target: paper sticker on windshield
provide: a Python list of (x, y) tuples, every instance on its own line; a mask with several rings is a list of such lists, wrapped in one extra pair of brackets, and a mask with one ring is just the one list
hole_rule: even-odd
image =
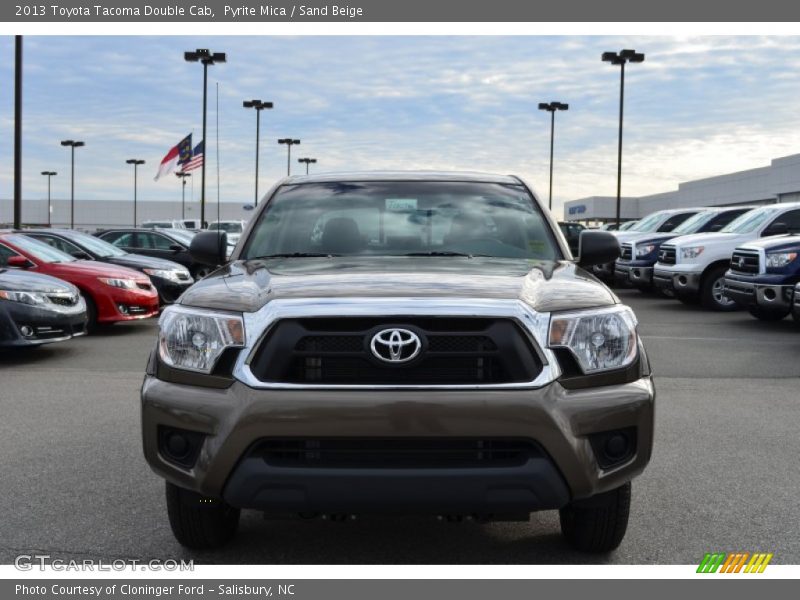
[(389, 211), (396, 211), (400, 212), (405, 211), (413, 211), (417, 210), (418, 203), (418, 199), (394, 198), (389, 198), (385, 200), (385, 208)]

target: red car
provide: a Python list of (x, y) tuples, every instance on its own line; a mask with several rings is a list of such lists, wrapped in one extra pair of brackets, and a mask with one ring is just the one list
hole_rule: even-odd
[(103, 324), (147, 318), (157, 315), (159, 310), (159, 300), (158, 293), (148, 277), (139, 271), (90, 260), (79, 260), (44, 243), (15, 232), (0, 232), (0, 264), (53, 276), (73, 284), (78, 288), (86, 301), (89, 328), (97, 324)]

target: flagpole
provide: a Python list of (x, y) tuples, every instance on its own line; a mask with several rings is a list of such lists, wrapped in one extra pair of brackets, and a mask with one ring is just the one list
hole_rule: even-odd
[[(218, 225), (220, 220), (220, 172), (219, 149), (219, 82), (216, 82), (216, 159), (217, 181), (217, 219)], [(205, 155), (204, 157), (204, 163), (205, 161)]]

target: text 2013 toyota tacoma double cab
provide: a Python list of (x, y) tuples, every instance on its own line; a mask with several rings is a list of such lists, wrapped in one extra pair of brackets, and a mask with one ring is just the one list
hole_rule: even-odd
[[(530, 189), (516, 177), (472, 174), (387, 172), (288, 178), (269, 191), (240, 240), (230, 262), (190, 288), (161, 316), (159, 339), (149, 361), (141, 395), (144, 454), (154, 471), (165, 479), (168, 516), (176, 538), (188, 547), (215, 547), (235, 534), (241, 509), (338, 517), (361, 514), (424, 514), (482, 520), (527, 520), (532, 511), (559, 509), (562, 533), (573, 546), (586, 551), (610, 551), (620, 543), (626, 531), (633, 479), (649, 462), (653, 440), (654, 386), (632, 310), (581, 267), (616, 259), (619, 243), (608, 232), (584, 231), (577, 265), (560, 231)], [(225, 252), (224, 235), (198, 233), (191, 246), (194, 257), (218, 265)]]

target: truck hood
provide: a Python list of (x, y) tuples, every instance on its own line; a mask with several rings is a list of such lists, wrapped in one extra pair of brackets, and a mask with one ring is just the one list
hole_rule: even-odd
[(672, 240), (672, 245), (684, 247), (698, 245), (731, 245), (752, 238), (753, 234), (741, 234), (714, 232), (693, 234), (680, 236)]
[(247, 312), (257, 311), (269, 301), (282, 298), (363, 297), (399, 298), (404, 297), (452, 297), (482, 299), (520, 299), (537, 311), (570, 310), (616, 304), (619, 300), (610, 290), (591, 275), (567, 261), (552, 262), (487, 258), (436, 257), (336, 257), (332, 258), (300, 258), (236, 261), (216, 271), (187, 290), (179, 300), (182, 305)]
[(678, 236), (677, 234), (671, 233), (639, 233), (638, 235), (624, 240), (620, 240), (620, 242), (639, 244), (646, 243), (655, 243), (659, 244)]
[(747, 249), (751, 249), (755, 250), (762, 249), (766, 251), (792, 250), (800, 248), (800, 235), (781, 235), (779, 236), (772, 236), (764, 238), (744, 244), (740, 247)]

